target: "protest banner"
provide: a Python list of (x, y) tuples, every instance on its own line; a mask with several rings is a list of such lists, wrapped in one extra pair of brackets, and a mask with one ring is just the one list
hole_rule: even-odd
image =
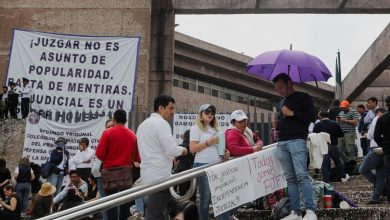
[(251, 176), (248, 167), (248, 163), (246, 158), (240, 158), (206, 169), (206, 173), (208, 178), (213, 208), (214, 215), (217, 216), (238, 206), (245, 203), (252, 201), (253, 196), (253, 186)]
[(246, 156), (247, 160), (248, 160), (253, 186), (255, 190), (253, 194), (256, 198), (262, 197), (275, 191), (286, 187), (287, 183), (280, 163), (276, 156), (277, 147), (271, 147), (264, 150)]
[[(180, 135), (184, 133), (185, 131), (190, 129), (194, 124), (195, 126), (195, 120), (197, 116), (197, 114), (193, 113), (176, 113), (174, 114), (173, 125), (173, 134), (178, 144), (182, 142)], [(230, 123), (230, 114), (226, 113), (217, 113), (216, 116), (221, 131), (224, 131), (229, 127)]]
[(105, 37), (56, 34), (18, 30), (14, 30), (7, 78), (7, 82), (12, 81), (21, 86), (22, 77), (29, 79), (32, 88), (31, 105), (31, 110), (48, 119), (70, 123), (90, 120), (94, 118), (106, 116), (109, 110), (123, 109), (127, 112), (131, 111), (133, 98), (135, 80), (136, 76), (137, 56), (140, 37)]
[(286, 187), (287, 183), (281, 166), (276, 156), (276, 147), (272, 147), (267, 149), (229, 161), (223, 163), (206, 169), (206, 173), (208, 178), (213, 206), (214, 215), (217, 216), (232, 209), (278, 190)]
[(34, 113), (30, 113), (26, 121), (25, 141), (24, 142), (23, 156), (29, 157), (32, 162), (39, 164), (46, 162), (49, 159), (50, 153), (54, 148), (54, 141), (59, 137), (63, 137), (67, 140), (66, 148), (69, 152), (72, 158), (79, 149), (78, 141), (80, 138), (85, 137), (89, 139), (89, 147), (95, 150), (101, 136), (105, 128), (105, 118), (100, 118), (81, 123), (73, 124), (65, 124), (46, 119)]

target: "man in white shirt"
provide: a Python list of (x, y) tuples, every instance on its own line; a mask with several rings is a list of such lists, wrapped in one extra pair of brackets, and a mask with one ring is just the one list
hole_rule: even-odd
[[(386, 179), (383, 169), (383, 164), (384, 162), (382, 153), (378, 153), (383, 149), (380, 149), (374, 139), (374, 134), (376, 125), (378, 118), (382, 116), (387, 111), (382, 108), (377, 108), (375, 111), (375, 116), (372, 121), (367, 133), (367, 138), (370, 142), (370, 146), (368, 154), (365, 156), (363, 161), (359, 169), (359, 173), (367, 179), (371, 183), (374, 185), (374, 190), (370, 200), (367, 204), (378, 204), (381, 202), (380, 197), (385, 187)], [(375, 169), (375, 174), (371, 171)]]
[(30, 101), (32, 89), (27, 78), (22, 78), (22, 81), (23, 85), (21, 91), (21, 109), (22, 117), (23, 119), (27, 117), (29, 113), (30, 109)]
[[(171, 127), (168, 122), (173, 119), (175, 101), (173, 98), (167, 95), (160, 95), (154, 99), (154, 113), (139, 126), (137, 133), (137, 140), (141, 161), (141, 180), (143, 184), (146, 184), (166, 178), (172, 175), (171, 173), (173, 158), (180, 155), (186, 155), (187, 151), (186, 148), (178, 146), (171, 132)], [(164, 220), (164, 212), (168, 206), (171, 200), (169, 189), (165, 189), (148, 196), (148, 201), (146, 209), (145, 220)]]
[(76, 153), (74, 157), (68, 162), (70, 162), (70, 166), (75, 168), (79, 173), (82, 179), (86, 182), (88, 182), (88, 177), (90, 176), (91, 172), (92, 164), (93, 166), (92, 159), (93, 159), (95, 155), (95, 151), (89, 147), (89, 139), (85, 137), (83, 137), (78, 141), (79, 145), (79, 149)]

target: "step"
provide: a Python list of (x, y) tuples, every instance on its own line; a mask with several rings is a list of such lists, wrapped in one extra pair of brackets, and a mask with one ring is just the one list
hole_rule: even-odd
[[(330, 209), (318, 209), (316, 212), (318, 220), (353, 220), (371, 220), (390, 219), (390, 207), (388, 204), (387, 207), (369, 207), (361, 208), (339, 209), (334, 208)], [(247, 219), (248, 220), (265, 220), (270, 219), (271, 211), (269, 210), (260, 210), (262, 211), (250, 209), (245, 210), (240, 208), (235, 215), (238, 219), (243, 220)]]

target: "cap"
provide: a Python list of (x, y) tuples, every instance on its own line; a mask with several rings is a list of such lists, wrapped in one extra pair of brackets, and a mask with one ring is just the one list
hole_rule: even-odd
[(210, 108), (214, 111), (215, 114), (216, 109), (214, 105), (208, 104), (203, 104), (199, 109), (199, 111), (197, 112), (201, 113), (201, 112), (206, 110)]
[(9, 86), (16, 85), (16, 83), (14, 82), (9, 82)]
[(199, 113), (206, 110), (207, 109), (212, 105), (209, 104), (203, 104), (199, 109), (198, 113), (199, 111)]
[(244, 112), (245, 111), (240, 110), (236, 110), (232, 112), (231, 115), (231, 120), (241, 121), (245, 119), (249, 119), (248, 118)]
[(348, 107), (350, 103), (346, 100), (344, 100), (340, 103), (340, 107), (343, 108)]
[(63, 137), (58, 137), (56, 141), (55, 140), (55, 144), (63, 143), (66, 144), (67, 143), (65, 138)]
[(22, 80), (23, 81), (27, 81), (28, 83), (29, 79), (23, 77)]

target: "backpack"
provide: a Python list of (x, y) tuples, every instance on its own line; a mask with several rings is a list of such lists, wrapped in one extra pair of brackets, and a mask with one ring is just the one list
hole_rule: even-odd
[(288, 197), (284, 197), (286, 198), (283, 198), (273, 207), (271, 215), (271, 219), (276, 220), (282, 219), (283, 218), (287, 216), (291, 213), (291, 207), (290, 201)]

